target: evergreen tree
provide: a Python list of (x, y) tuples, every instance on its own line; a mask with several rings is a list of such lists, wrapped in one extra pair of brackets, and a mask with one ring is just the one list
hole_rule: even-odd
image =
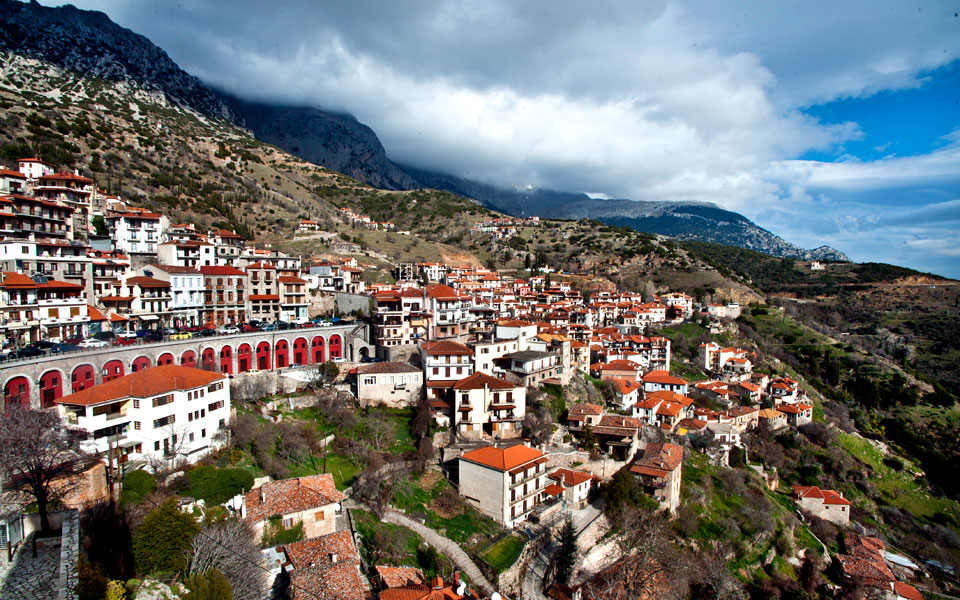
[(220, 571), (216, 569), (211, 569), (200, 574), (190, 576), (186, 579), (185, 584), (189, 591), (184, 597), (184, 600), (232, 600), (233, 596), (231, 585)]
[(558, 536), (558, 540), (560, 547), (556, 556), (556, 577), (558, 582), (565, 584), (569, 583), (570, 578), (576, 559), (577, 550), (576, 539), (576, 533), (571, 519), (568, 516), (565, 522), (559, 531)]
[(171, 498), (147, 515), (142, 525), (136, 532), (133, 542), (134, 557), (138, 573), (147, 574), (158, 572), (180, 572), (187, 566), (188, 553), (193, 537), (201, 530), (193, 516), (178, 511), (176, 498)]

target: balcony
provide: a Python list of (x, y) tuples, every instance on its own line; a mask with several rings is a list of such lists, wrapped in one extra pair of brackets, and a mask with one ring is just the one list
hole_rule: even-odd
[(528, 492), (521, 494), (517, 494), (513, 493), (515, 490), (511, 492), (511, 504), (521, 502), (526, 499), (539, 494), (542, 493), (543, 489), (535, 487)]

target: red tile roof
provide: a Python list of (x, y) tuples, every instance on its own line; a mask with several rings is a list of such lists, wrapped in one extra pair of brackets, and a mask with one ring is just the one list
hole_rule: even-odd
[(674, 385), (687, 385), (686, 381), (677, 377), (670, 375), (668, 371), (664, 370), (653, 370), (642, 377), (644, 382), (656, 383)]
[(376, 572), (383, 584), (388, 588), (398, 588), (413, 585), (424, 585), (426, 580), (421, 570), (413, 567), (375, 566)]
[(238, 276), (245, 277), (246, 275), (243, 271), (229, 266), (200, 266), (199, 271), (204, 275), (215, 275)]
[(506, 471), (545, 456), (542, 452), (524, 445), (516, 445), (508, 448), (499, 448), (492, 446), (483, 447), (463, 454), (460, 459), (487, 466), (502, 471)]
[(683, 455), (683, 447), (670, 443), (649, 443), (645, 448), (643, 456), (634, 462), (630, 470), (634, 472), (661, 477), (676, 469), (682, 463)]
[(287, 545), (282, 548), (293, 567), (290, 577), (291, 600), (361, 600), (365, 599), (364, 586), (359, 569), (359, 555), (349, 530), (343, 530), (331, 534)]
[(580, 471), (577, 471), (565, 468), (558, 468), (552, 473), (548, 475), (549, 478), (560, 482), (567, 487), (572, 487), (594, 479), (592, 474)]
[(427, 355), (472, 355), (473, 351), (465, 345), (447, 340), (431, 342), (425, 343), (421, 346)]
[(343, 493), (336, 489), (332, 474), (318, 474), (318, 475), (268, 482), (247, 492), (244, 497), (245, 505), (245, 520), (253, 522), (261, 521), (277, 514), (284, 515), (303, 511), (333, 504), (344, 499)]
[(141, 370), (66, 396), (56, 400), (59, 404), (78, 405), (90, 405), (132, 397), (137, 398), (146, 398), (180, 390), (192, 389), (225, 379), (225, 375), (178, 365), (162, 365), (147, 369)]
[(521, 386), (494, 377), (482, 372), (477, 372), (469, 376), (456, 382), (452, 387), (456, 390), (463, 390), (482, 389), (485, 387), (492, 389), (507, 389), (512, 390)]

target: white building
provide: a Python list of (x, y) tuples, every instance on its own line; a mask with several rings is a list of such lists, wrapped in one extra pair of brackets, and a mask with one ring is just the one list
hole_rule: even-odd
[(219, 445), (215, 440), (216, 433), (228, 426), (230, 415), (230, 392), (225, 375), (177, 365), (164, 365), (141, 370), (60, 398), (57, 402), (60, 414), (68, 426), (87, 432), (89, 438), (80, 443), (83, 450), (105, 454), (111, 446), (119, 449), (121, 462), (136, 461), (155, 467), (195, 462)]
[(213, 266), (218, 264), (216, 256), (216, 247), (212, 244), (204, 242), (190, 240), (162, 242), (157, 249), (157, 259), (161, 264), (177, 266), (197, 268), (201, 266)]
[(141, 209), (128, 209), (127, 212), (107, 216), (105, 220), (116, 249), (126, 254), (156, 254), (161, 240), (161, 233), (168, 225), (168, 220), (161, 213), (154, 213)]
[(204, 305), (204, 290), (203, 277), (197, 268), (168, 265), (150, 265), (137, 271), (138, 274), (164, 281), (169, 282), (171, 299), (169, 306), (170, 316), (170, 322), (173, 326), (180, 327), (201, 325), (200, 312)]

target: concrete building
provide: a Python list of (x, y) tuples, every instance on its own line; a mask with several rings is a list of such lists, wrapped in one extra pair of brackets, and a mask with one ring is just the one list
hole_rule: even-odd
[(357, 367), (356, 383), (356, 395), (362, 407), (381, 405), (396, 407), (415, 405), (420, 397), (423, 390), (423, 374), (421, 370), (406, 363), (394, 362), (383, 362), (363, 365)]
[(543, 499), (543, 492), (547, 485), (546, 470), (547, 457), (542, 452), (524, 445), (517, 445), (507, 448), (488, 446), (465, 453), (458, 458), (460, 494), (470, 503), (483, 513), (511, 529), (527, 518), (530, 513)]
[[(548, 494), (560, 491), (569, 508), (584, 508), (589, 501), (589, 497), (595, 485), (600, 479), (590, 473), (563, 468), (558, 468), (547, 476), (551, 481), (546, 490)], [(552, 486), (560, 490), (550, 490)]]
[[(168, 224), (166, 217), (159, 213), (152, 213), (144, 209), (136, 209), (130, 208), (125, 212), (107, 216), (105, 220), (107, 227), (114, 242), (115, 249), (129, 255), (134, 254), (157, 254), (161, 241), (161, 234)], [(169, 264), (181, 264), (168, 260), (161, 260)]]
[(525, 413), (526, 388), (521, 385), (503, 380), (481, 372), (477, 372), (453, 384), (453, 417), (456, 430), (463, 437), (477, 439), (487, 436), (499, 439), (519, 437), (522, 430), (522, 423)]
[(219, 444), (213, 440), (218, 431), (227, 427), (230, 416), (230, 393), (225, 375), (178, 365), (164, 365), (141, 370), (68, 395), (56, 400), (60, 414), (67, 426), (85, 432), (88, 438), (81, 443), (81, 449), (103, 455), (112, 447), (119, 448), (120, 463), (133, 462), (153, 467), (196, 462)]

